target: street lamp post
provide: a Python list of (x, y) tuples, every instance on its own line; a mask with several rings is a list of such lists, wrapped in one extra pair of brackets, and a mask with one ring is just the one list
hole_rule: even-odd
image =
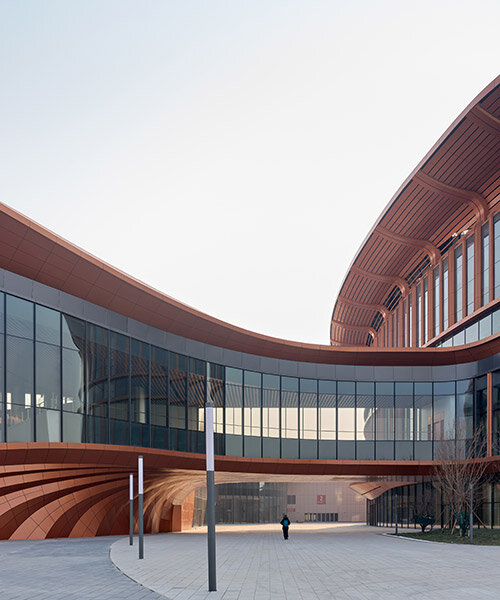
[(208, 587), (209, 591), (216, 591), (216, 551), (215, 528), (215, 496), (214, 473), (214, 406), (209, 394), (209, 364), (207, 364), (206, 400), (205, 417), (206, 457), (207, 497), (206, 509), (208, 533), (207, 537), (208, 547)]
[(139, 559), (144, 559), (144, 531), (143, 508), (143, 457), (141, 454), (138, 458), (138, 507), (139, 529)]
[(133, 544), (133, 499), (134, 495), (133, 490), (133, 476), (132, 472), (129, 476), (129, 533), (129, 545), (132, 546)]

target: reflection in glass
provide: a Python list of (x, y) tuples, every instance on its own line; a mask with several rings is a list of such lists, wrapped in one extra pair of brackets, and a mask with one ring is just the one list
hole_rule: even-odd
[(263, 374), (263, 433), (264, 437), (279, 438), (279, 386), (280, 384), (278, 376)]
[(488, 304), (489, 300), (489, 224), (487, 223), (482, 226), (481, 233), (482, 238), (481, 255), (481, 259), (482, 271), (481, 275), (482, 305)]
[(243, 452), (242, 437), (242, 393), (243, 373), (240, 369), (226, 368), (225, 407), (226, 446), (226, 454), (236, 456), (241, 456)]
[(448, 328), (449, 320), (448, 293), (449, 295), (448, 285), (449, 287), (448, 266), (448, 258), (444, 259), (442, 264), (443, 274), (443, 326), (443, 330), (446, 330)]
[(261, 420), (261, 374), (256, 372), (244, 371), (245, 390), (244, 397), (244, 432), (245, 436), (261, 436), (261, 428), (260, 424)]
[(336, 382), (327, 380), (319, 380), (319, 395), (318, 399), (319, 409), (319, 440), (336, 440)]
[(453, 439), (455, 435), (455, 382), (439, 382), (434, 384), (434, 408), (433, 429), (435, 441)]
[(61, 315), (62, 323), (62, 342), (64, 347), (83, 352), (85, 337), (85, 323), (73, 317), (63, 314)]
[(473, 432), (473, 423), (474, 419), (473, 410), (473, 396), (474, 394), (473, 379), (456, 382), (457, 389), (456, 408), (457, 412), (456, 425), (457, 429), (456, 431), (457, 439), (471, 439)]
[[(108, 404), (109, 392), (108, 381), (109, 369), (108, 346), (108, 331), (100, 327), (93, 325), (89, 325), (88, 330), (87, 362), (88, 374), (88, 414), (95, 417), (104, 418), (108, 416)], [(93, 431), (100, 432), (104, 435), (103, 428), (100, 426)]]
[(35, 371), (36, 379), (36, 406), (40, 407), (56, 409), (60, 409), (60, 401), (61, 383), (60, 376), (61, 372), (60, 359), (60, 348), (55, 346), (43, 343), (37, 342), (35, 349), (36, 367)]
[(356, 438), (358, 441), (363, 440), (374, 440), (374, 384), (371, 382), (358, 382), (356, 385)]
[(433, 335), (434, 337), (438, 335), (440, 331), (440, 309), (440, 287), (439, 266), (434, 268), (433, 275), (433, 295), (434, 299), (433, 306)]
[(54, 310), (39, 305), (35, 305), (36, 336), (36, 340), (52, 344), (60, 345), (60, 313)]
[(110, 398), (109, 409), (110, 419), (128, 420), (129, 416), (129, 338), (123, 335), (112, 332), (110, 334)]
[[(395, 382), (395, 420), (396, 440), (401, 441), (406, 441), (413, 440), (413, 383)], [(431, 409), (432, 407), (432, 396), (431, 398)], [(422, 419), (423, 415), (421, 412), (420, 416)], [(428, 439), (426, 438), (418, 438), (421, 439)]]
[(282, 438), (288, 438), (293, 439), (298, 438), (298, 379), (290, 377), (282, 377), (281, 420), (281, 426)]
[(432, 408), (433, 404), (432, 397), (432, 383), (418, 382), (414, 384), (415, 400), (414, 406), (415, 426), (415, 439), (418, 441), (428, 441), (432, 440)]
[(467, 239), (466, 248), (466, 275), (467, 279), (466, 294), (467, 299), (466, 308), (466, 316), (474, 312), (474, 236), (472, 235)]
[(62, 353), (62, 379), (63, 401), (62, 406), (64, 411), (84, 414), (83, 378), (84, 369), (83, 356), (81, 352), (63, 348)]
[(36, 408), (36, 442), (61, 442), (61, 412), (58, 410), (50, 410), (43, 408)]
[(317, 402), (317, 381), (310, 379), (300, 379), (300, 435), (301, 439), (317, 439), (318, 435), (317, 428), (318, 403)]
[(337, 398), (338, 413), (337, 411), (338, 425), (338, 440), (355, 440), (355, 383), (339, 381), (337, 384), (338, 393)]
[(33, 303), (10, 295), (6, 295), (6, 333), (10, 335), (32, 339), (33, 339), (33, 313), (34, 307)]
[(394, 383), (380, 383), (376, 383), (376, 411), (375, 413), (376, 427), (375, 435), (377, 440), (394, 440)]

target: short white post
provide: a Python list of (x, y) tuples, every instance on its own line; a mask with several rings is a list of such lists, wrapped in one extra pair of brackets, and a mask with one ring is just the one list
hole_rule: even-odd
[(133, 496), (134, 498), (133, 489), (133, 475), (131, 472), (129, 475), (129, 502), (130, 508), (129, 513), (129, 545), (132, 546), (133, 544)]

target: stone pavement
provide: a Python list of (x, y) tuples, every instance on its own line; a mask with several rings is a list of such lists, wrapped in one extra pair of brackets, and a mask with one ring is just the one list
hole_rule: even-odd
[(115, 568), (109, 559), (109, 546), (116, 538), (97, 538), (65, 539), (32, 541), (0, 541), (0, 600), (164, 600), (161, 596), (145, 588), (126, 577)]
[(111, 558), (116, 565), (133, 579), (172, 600), (259, 600), (263, 599), (312, 600), (332, 599), (345, 600), (447, 600), (500, 599), (500, 547), (461, 546), (420, 542), (381, 535), (384, 529), (362, 526), (327, 524), (292, 524), (288, 541), (283, 541), (279, 525), (217, 526), (217, 592), (207, 593), (207, 554), (205, 530), (199, 529), (184, 533), (145, 536), (145, 560), (137, 560), (137, 547), (129, 548), (127, 539), (120, 539), (111, 546)]

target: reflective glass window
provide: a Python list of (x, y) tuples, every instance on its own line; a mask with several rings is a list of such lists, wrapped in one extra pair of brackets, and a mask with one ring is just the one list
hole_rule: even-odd
[(298, 438), (298, 379), (290, 377), (282, 377), (281, 412), (281, 426), (282, 438)]
[(210, 366), (210, 396), (214, 405), (214, 429), (215, 433), (224, 434), (224, 368), (223, 366), (211, 363)]
[(478, 341), (479, 337), (479, 325), (477, 322), (473, 324), (466, 328), (465, 333), (465, 339), (466, 343), (470, 343), (473, 342)]
[(226, 367), (226, 408), (225, 412), (226, 434), (237, 435), (242, 435), (242, 394), (243, 370)]
[(62, 314), (62, 342), (64, 347), (82, 352), (84, 347), (85, 333), (85, 323), (73, 317)]
[(58, 410), (52, 410), (44, 408), (36, 408), (36, 442), (61, 442), (61, 412)]
[(440, 333), (440, 286), (439, 267), (436, 267), (433, 272), (433, 294), (434, 298), (433, 313), (433, 335), (436, 336)]
[(449, 323), (448, 297), (449, 289), (449, 285), (448, 262), (448, 258), (444, 259), (442, 264), (443, 272), (443, 330), (447, 330)]
[[(83, 351), (78, 351), (62, 348), (62, 403), (63, 411), (84, 414), (84, 388), (83, 384), (84, 370), (84, 358)], [(74, 420), (71, 422), (75, 423), (78, 421)], [(68, 424), (71, 420), (72, 419), (68, 419)], [(70, 441), (66, 438), (65, 441)]]
[(56, 409), (60, 409), (61, 387), (61, 364), (60, 347), (48, 344), (37, 342), (35, 348), (35, 380), (36, 406), (45, 408)]
[(337, 385), (337, 398), (338, 440), (355, 440), (355, 382), (349, 382), (339, 381)]
[(0, 334), (5, 332), (4, 331), (4, 293), (0, 291)]
[(405, 299), (403, 302), (402, 316), (403, 340), (403, 347), (409, 346), (408, 342), (407, 327), (407, 302)]
[(319, 440), (336, 440), (336, 382), (327, 380), (319, 380), (319, 394), (318, 398), (319, 410)]
[(256, 372), (244, 371), (244, 432), (245, 436), (261, 436), (261, 374)]
[(108, 407), (109, 389), (108, 382), (109, 370), (108, 331), (100, 327), (93, 325), (88, 325), (88, 343), (87, 347), (88, 355), (87, 359), (88, 375), (88, 413), (92, 416), (103, 418), (108, 417)]
[(54, 310), (39, 305), (35, 305), (36, 339), (38, 341), (59, 345), (61, 342), (60, 313)]
[(481, 255), (482, 275), (481, 280), (482, 286), (482, 305), (488, 304), (489, 300), (489, 224), (487, 223), (481, 228), (482, 244), (481, 248), (482, 250)]
[(132, 338), (131, 343), (131, 421), (144, 424), (148, 422), (149, 414), (149, 366), (150, 362), (149, 353), (150, 349), (149, 344)]
[(416, 321), (415, 342), (417, 347), (421, 346), (420, 345), (420, 332), (421, 322), (422, 300), (422, 291), (421, 284), (418, 284), (416, 290)]
[(187, 357), (169, 351), (169, 395), (168, 412), (169, 434), (169, 445), (170, 449), (183, 450), (187, 450), (186, 441), (186, 421), (187, 399)]
[(494, 256), (494, 297), (496, 298), (500, 296), (500, 214), (497, 214), (494, 218), (493, 226), (494, 244), (493, 250)]
[(455, 382), (436, 382), (434, 385), (434, 408), (433, 429), (435, 441), (450, 439), (455, 438)]
[(473, 379), (456, 381), (456, 414), (456, 435), (457, 439), (469, 439), (472, 437), (473, 429), (473, 423), (474, 419), (473, 410), (474, 383)]
[(467, 299), (466, 314), (468, 315), (474, 312), (474, 236), (472, 236), (467, 239), (466, 248), (466, 262), (467, 284), (466, 291)]
[(356, 438), (358, 441), (363, 440), (374, 440), (374, 382), (358, 382), (356, 385)]
[(480, 339), (484, 339), (492, 334), (492, 328), (491, 326), (492, 322), (491, 315), (487, 315), (487, 316), (482, 318), (479, 322), (479, 333)]
[[(432, 440), (432, 409), (433, 405), (432, 392), (432, 383), (416, 382), (414, 385), (414, 395), (415, 393), (414, 404), (415, 432), (415, 439), (418, 441), (428, 441)], [(397, 388), (396, 393), (399, 393)]]
[(151, 423), (156, 426), (166, 427), (167, 423), (167, 409), (168, 387), (168, 363), (167, 350), (153, 346), (151, 348)]
[(492, 315), (492, 334), (496, 334), (496, 333), (500, 332), (500, 310), (496, 310)]
[(401, 441), (408, 441), (413, 439), (414, 420), (413, 401), (413, 383), (399, 382), (395, 382), (395, 428), (396, 440)]
[(6, 397), (7, 442), (26, 442), (33, 441), (33, 395), (34, 391), (33, 368), (33, 344), (32, 340), (6, 336), (6, 370), (5, 375)]
[(34, 307), (33, 303), (10, 295), (6, 295), (6, 330), (7, 334), (24, 338), (33, 339), (33, 330), (34, 324), (33, 317)]
[(263, 374), (263, 379), (263, 435), (266, 437), (279, 438), (279, 410), (280, 388), (279, 376)]
[(128, 337), (114, 332), (110, 332), (110, 391), (109, 414), (112, 419), (128, 420), (129, 416), (129, 373), (130, 369), (129, 364), (130, 359), (129, 350), (129, 345), (130, 341)]
[(191, 358), (189, 361), (190, 366), (188, 384), (188, 429), (195, 431), (204, 431), (204, 416), (205, 394), (205, 362), (201, 360)]
[(428, 280), (426, 276), (423, 282), (423, 305), (424, 309), (423, 316), (423, 338), (422, 343), (426, 344), (428, 340), (428, 329), (429, 323), (428, 319), (429, 311), (428, 284)]
[(376, 400), (375, 423), (375, 434), (376, 440), (394, 440), (394, 383), (377, 382), (376, 385)]
[(317, 439), (318, 434), (317, 429), (318, 404), (317, 387), (317, 381), (312, 379), (300, 379), (300, 435), (301, 439)]
[(462, 249), (463, 248), (459, 247), (455, 249), (454, 257), (455, 267), (455, 322), (460, 321), (463, 317), (463, 299), (462, 295), (463, 285), (463, 256)]

